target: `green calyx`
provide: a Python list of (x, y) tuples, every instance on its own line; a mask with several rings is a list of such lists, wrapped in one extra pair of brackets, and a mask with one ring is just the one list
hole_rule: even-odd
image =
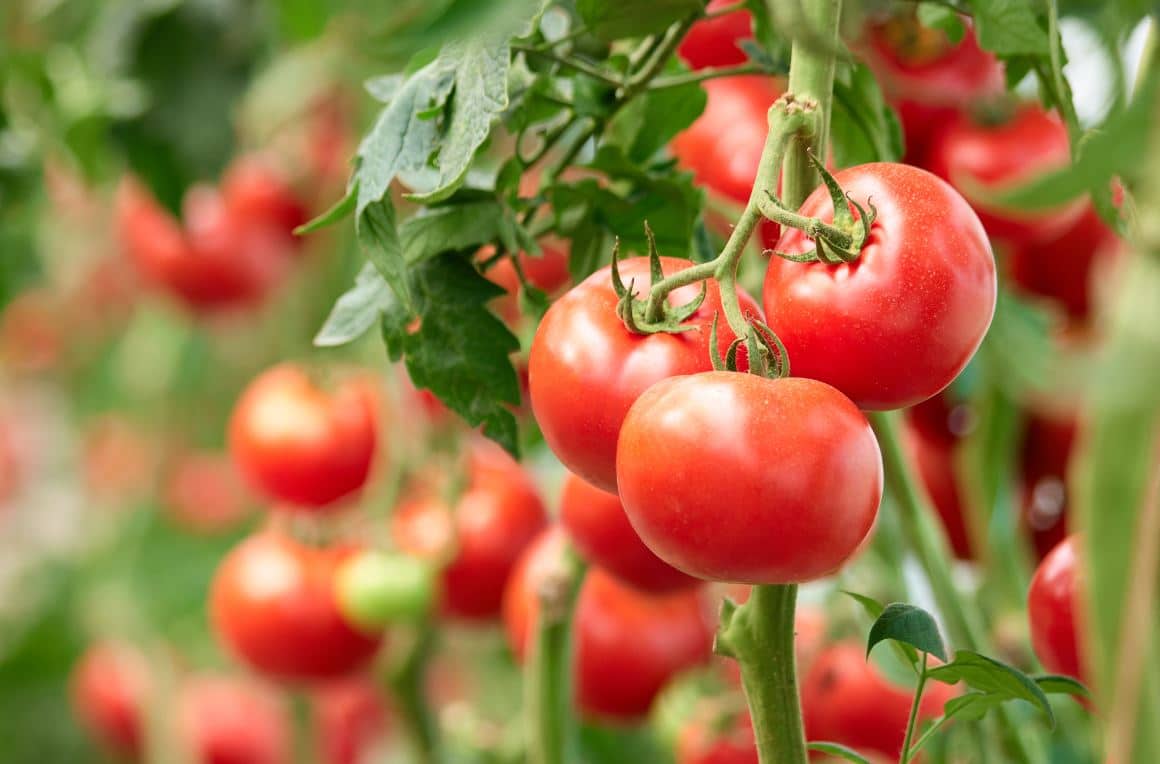
[(747, 316), (747, 329), (744, 335), (733, 340), (722, 357), (720, 350), (717, 315), (713, 318), (710, 340), (710, 354), (714, 370), (739, 371), (738, 364), (739, 349), (744, 345), (747, 352), (748, 372), (769, 378), (782, 378), (790, 375), (790, 368), (788, 352), (777, 334), (767, 325), (754, 316)]
[[(770, 192), (759, 204), (762, 214), (781, 225), (800, 230), (815, 242), (815, 248), (802, 253), (789, 253), (768, 249), (767, 254), (774, 255), (793, 262), (820, 262), (833, 265), (856, 262), (869, 236), (877, 215), (877, 209), (867, 200), (869, 211), (842, 189), (834, 177), (813, 153), (809, 153), (808, 158), (820, 175), (831, 197), (834, 211), (833, 222), (827, 223), (818, 218), (809, 218), (784, 208), (779, 199)], [(856, 218), (850, 209), (851, 204), (858, 213)]]
[(702, 288), (698, 296), (684, 305), (671, 305), (667, 298), (667, 291), (653, 293), (659, 288), (664, 291), (665, 279), (653, 232), (646, 222), (645, 229), (649, 245), (650, 275), (650, 290), (645, 299), (639, 299), (633, 280), (626, 286), (619, 271), (619, 240), (614, 246), (611, 267), (611, 277), (614, 290), (619, 300), (617, 308), (618, 315), (630, 332), (637, 334), (680, 333), (695, 328), (684, 324), (701, 306), (707, 294), (707, 284), (702, 280)]

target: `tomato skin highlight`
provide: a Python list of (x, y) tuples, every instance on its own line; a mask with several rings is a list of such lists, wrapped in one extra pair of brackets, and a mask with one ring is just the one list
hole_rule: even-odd
[[(719, 67), (739, 65), (747, 62), (747, 56), (737, 43), (752, 36), (752, 14), (747, 10), (743, 9), (711, 19), (705, 19), (695, 22), (678, 46), (678, 55), (693, 71), (709, 67)], [(713, 12), (731, 4), (735, 0), (710, 0), (706, 12)]]
[[(842, 170), (835, 175), (842, 188), (866, 208), (869, 199), (879, 211), (859, 258), (851, 264), (795, 263), (773, 256), (767, 270), (763, 295), (767, 322), (786, 345), (793, 375), (821, 380), (839, 389), (863, 409), (884, 410), (914, 405), (937, 394), (952, 382), (977, 350), (990, 324), (997, 297), (996, 268), (989, 241), (977, 215), (953, 188), (928, 172), (903, 164), (873, 163)], [(818, 187), (800, 208), (800, 214), (832, 222), (833, 206), (825, 187)], [(785, 229), (776, 249), (799, 254), (813, 248), (813, 242), (797, 229)]]
[(646, 592), (661, 593), (690, 588), (699, 584), (698, 580), (670, 566), (651, 552), (632, 528), (618, 496), (599, 489), (573, 474), (569, 474), (565, 481), (560, 501), (560, 519), (574, 545), (589, 562), (599, 566), (625, 584)]
[[(530, 395), (533, 411), (550, 448), (567, 468), (595, 486), (614, 493), (616, 489), (616, 445), (622, 421), (635, 399), (655, 382), (666, 377), (711, 370), (710, 335), (714, 315), (722, 311), (717, 283), (709, 280), (704, 302), (685, 325), (695, 327), (682, 333), (641, 335), (630, 333), (616, 313), (617, 299), (610, 280), (610, 267), (594, 273), (555, 302), (542, 319), (533, 341), (529, 359)], [(647, 257), (625, 259), (619, 266), (625, 286), (634, 280), (637, 290), (643, 292), (650, 276)], [(697, 297), (702, 286), (695, 284), (675, 290), (669, 297), (673, 305), (685, 304)], [(661, 257), (666, 276), (691, 266), (690, 261)], [(743, 312), (760, 317), (756, 303), (742, 291), (738, 294)], [(720, 347), (726, 349), (735, 336), (722, 320), (718, 328)]]
[(795, 378), (772, 380), (735, 372), (708, 372), (664, 380), (650, 388), (632, 407), (621, 431), (617, 461), (620, 496), (634, 529), (657, 556), (686, 573), (706, 580), (758, 584), (781, 584), (809, 581), (835, 572), (856, 552), (874, 524), (883, 489), (883, 468), (879, 446), (863, 414), (836, 389), (815, 380)]
[[(878, 754), (897, 761), (903, 745), (913, 697), (912, 690), (891, 684), (867, 659), (864, 646), (854, 643), (840, 643), (821, 652), (802, 682), (802, 705), (806, 736), (810, 740), (825, 740), (840, 743), (866, 754)], [(941, 715), (944, 704), (958, 693), (954, 687), (935, 681), (928, 681), (919, 707), (918, 724)]]
[[(598, 568), (590, 568), (579, 590), (573, 620), (575, 699), (585, 718), (617, 722), (634, 722), (644, 717), (664, 685), (678, 672), (706, 662), (710, 658), (714, 627), (712, 615), (699, 589), (664, 595), (651, 595), (626, 587)], [(512, 650), (521, 661), (527, 657), (539, 611), (538, 591), (545, 576), (553, 569), (566, 545), (566, 534), (557, 526), (545, 531), (527, 550), (509, 581), (504, 602), (504, 624)]]
[(218, 637), (234, 655), (256, 670), (272, 678), (289, 681), (313, 681), (340, 678), (368, 665), (379, 648), (383, 635), (358, 632), (340, 614), (334, 590), (334, 576), (342, 561), (358, 552), (356, 547), (339, 546), (327, 548), (310, 548), (270, 529), (249, 537), (227, 555), (216, 572), (210, 592), (211, 622)]
[(547, 514), (536, 487), (528, 473), (503, 450), (491, 442), (474, 439), (470, 447), (468, 484), (453, 508), (449, 507), (435, 495), (416, 497), (397, 508), (392, 519), (392, 533), (401, 549), (422, 557), (437, 558), (449, 550), (455, 551), (440, 573), (440, 603), (443, 614), (469, 620), (489, 620), (500, 616), (505, 585), (522, 552), (547, 524)]
[(1082, 216), (1085, 202), (1081, 197), (1049, 210), (1026, 212), (1003, 208), (987, 201), (992, 194), (1018, 187), (1041, 175), (1066, 167), (1070, 162), (1070, 146), (1066, 128), (1054, 112), (1047, 112), (1037, 104), (1023, 104), (1007, 122), (993, 125), (978, 124), (968, 114), (961, 114), (941, 130), (932, 142), (926, 162), (928, 169), (949, 182), (965, 196), (977, 213), (988, 233), (996, 239), (1015, 246), (1041, 242), (1061, 235)]
[(1086, 683), (1086, 673), (1082, 666), (1077, 615), (1077, 599), (1079, 595), (1077, 573), (1077, 547), (1079, 540), (1075, 534), (1060, 542), (1042, 561), (1035, 572), (1028, 591), (1028, 615), (1032, 645), (1036, 655), (1049, 672), (1070, 676)]
[(272, 498), (307, 509), (326, 508), (360, 490), (368, 478), (377, 446), (377, 396), (366, 379), (345, 380), (331, 396), (318, 389), (300, 367), (286, 363), (270, 368), (251, 381), (238, 400), (229, 423), (229, 451), (239, 468), (254, 486)]

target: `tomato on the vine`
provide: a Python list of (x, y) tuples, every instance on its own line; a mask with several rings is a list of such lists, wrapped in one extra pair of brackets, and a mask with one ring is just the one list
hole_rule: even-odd
[(698, 580), (668, 565), (649, 550), (631, 526), (618, 496), (599, 489), (573, 474), (569, 474), (565, 481), (560, 501), (560, 520), (577, 549), (590, 563), (598, 565), (623, 583), (648, 592), (662, 593), (691, 587), (698, 584)]
[[(709, 281), (704, 301), (684, 325), (690, 329), (680, 333), (634, 334), (627, 329), (617, 314), (617, 297), (611, 282), (610, 267), (597, 271), (554, 303), (544, 316), (533, 340), (529, 359), (530, 395), (534, 415), (550, 448), (568, 469), (603, 490), (616, 491), (616, 444), (623, 419), (637, 397), (659, 379), (711, 369), (710, 336), (714, 317), (722, 312), (720, 291), (715, 281)], [(644, 291), (649, 281), (649, 259), (640, 257), (623, 260), (618, 266), (625, 285), (635, 281), (637, 291)], [(674, 290), (668, 297), (673, 305), (685, 304), (698, 297), (701, 286), (694, 284)], [(692, 266), (690, 261), (664, 257), (660, 259), (666, 276)], [(723, 320), (718, 327), (720, 348), (727, 348), (735, 336)], [(756, 316), (761, 315), (754, 301), (744, 293), (738, 294), (743, 312)]]
[[(709, 660), (713, 636), (712, 615), (699, 589), (664, 595), (649, 595), (622, 585), (600, 568), (590, 568), (578, 593), (573, 620), (575, 695), (578, 708), (589, 718), (632, 722), (646, 715), (657, 694), (676, 673)], [(566, 544), (564, 532), (557, 527), (544, 532), (525, 553), (509, 582), (504, 601), (504, 621), (510, 644), (518, 657), (525, 659), (539, 615), (539, 593), (544, 579), (558, 562)]]
[(286, 363), (270, 368), (251, 381), (236, 404), (229, 425), (229, 451), (243, 473), (256, 487), (272, 498), (305, 508), (323, 508), (350, 496), (365, 485), (378, 446), (377, 425), (378, 396), (368, 380), (356, 377), (341, 382), (330, 395), (317, 387), (302, 368)]
[(214, 576), (210, 597), (211, 619), (217, 635), (233, 653), (254, 669), (275, 679), (294, 681), (317, 681), (345, 676), (369, 664), (381, 644), (382, 634), (357, 631), (340, 613), (334, 589), (335, 573), (343, 561), (358, 551), (354, 546), (308, 547), (281, 533), (269, 529), (247, 538), (224, 559)]
[[(967, 202), (948, 184), (926, 171), (903, 164), (875, 163), (844, 169), (834, 176), (843, 189), (866, 210), (876, 206), (877, 215), (856, 261), (834, 265), (823, 262), (798, 263), (774, 256), (769, 262), (763, 293), (767, 322), (785, 344), (793, 375), (821, 380), (840, 389), (862, 409), (891, 409), (914, 405), (942, 391), (962, 371), (981, 343), (993, 316), (997, 294), (996, 268), (986, 232)], [(830, 194), (822, 185), (801, 205), (800, 214), (830, 223), (834, 212)], [(802, 231), (787, 227), (775, 249), (792, 254), (806, 253), (815, 245)]]
[(313, 716), (318, 733), (321, 761), (327, 764), (356, 764), (367, 759), (368, 752), (390, 732), (387, 703), (372, 681), (360, 678), (346, 680), (322, 686), (312, 693)]
[(150, 687), (150, 678), (145, 657), (129, 646), (118, 643), (99, 643), (88, 647), (71, 673), (71, 696), (75, 712), (83, 723), (100, 741), (111, 749), (125, 755), (133, 756), (140, 752), (143, 742), (141, 710), (146, 702)]
[(547, 524), (547, 515), (535, 484), (523, 468), (494, 443), (474, 439), (469, 446), (468, 481), (452, 506), (440, 495), (437, 486), (426, 486), (396, 509), (392, 519), (392, 532), (398, 546), (408, 553), (445, 562), (440, 574), (440, 601), (443, 612), (450, 616), (478, 620), (494, 618), (500, 614), (505, 584), (522, 552)]
[(191, 754), (191, 760), (200, 764), (284, 764), (291, 759), (292, 733), (288, 710), (283, 701), (272, 689), (247, 679), (225, 676), (196, 676), (185, 681), (176, 698), (176, 732), (178, 740)]
[(988, 233), (1007, 244), (1024, 245), (1045, 241), (1061, 235), (1083, 215), (1085, 200), (1080, 198), (1046, 210), (1024, 212), (990, 201), (995, 194), (1016, 188), (1038, 177), (1067, 166), (1070, 161), (1070, 146), (1066, 127), (1055, 113), (1047, 111), (1037, 104), (1022, 104), (1006, 119), (982, 122), (964, 112), (939, 131), (932, 141), (925, 165), (933, 172), (948, 181), (965, 196), (977, 213)]
[(617, 451), (617, 473), (620, 496), (633, 527), (656, 556), (688, 574), (710, 580), (759, 584), (779, 584), (809, 581), (835, 572), (858, 550), (874, 523), (883, 491), (883, 465), (877, 441), (863, 413), (836, 389), (816, 380), (795, 378), (773, 380), (739, 372), (715, 371), (663, 380), (646, 391), (631, 408), (622, 428)]
[(1028, 614), (1032, 645), (1036, 655), (1048, 671), (1073, 677), (1081, 681), (1086, 681), (1081, 655), (1077, 600), (1079, 594), (1077, 547), (1080, 541), (1077, 535), (1067, 537), (1045, 556), (1036, 571), (1028, 590)]
[(228, 167), (222, 179), (221, 190), (227, 208), (235, 219), (245, 221), (249, 224), (267, 226), (285, 236), (288, 241), (301, 242), (292, 235), (293, 230), (307, 221), (308, 217), (306, 206), (298, 197), (289, 181), (273, 163), (260, 156), (251, 155), (238, 157)]
[[(723, 67), (746, 63), (747, 55), (738, 43), (752, 37), (752, 13), (743, 8), (711, 18), (700, 20), (693, 24), (679, 45), (677, 53), (692, 69), (697, 70), (709, 67)], [(710, 14), (737, 2), (736, 0), (710, 0), (705, 10)]]
[(973, 27), (967, 24), (962, 39), (954, 44), (943, 31), (923, 26), (913, 13), (905, 13), (868, 26), (861, 52), (868, 66), (872, 69), (888, 100), (897, 110), (905, 136), (907, 160), (920, 164), (937, 129), (966, 108), (1005, 91), (1004, 67), (993, 54), (980, 48)]
[(163, 493), (166, 510), (181, 527), (199, 533), (216, 533), (234, 526), (245, 516), (250, 508), (250, 497), (235, 464), (227, 455), (206, 451), (187, 451), (177, 456), (166, 475)]
[[(914, 693), (889, 682), (867, 658), (864, 646), (856, 643), (841, 643), (822, 650), (802, 682), (801, 698), (806, 737), (811, 740), (825, 740), (840, 743), (861, 752), (877, 754), (897, 760), (903, 745)], [(958, 693), (955, 688), (937, 681), (928, 681), (919, 708), (917, 723), (921, 724), (940, 715), (946, 703)]]

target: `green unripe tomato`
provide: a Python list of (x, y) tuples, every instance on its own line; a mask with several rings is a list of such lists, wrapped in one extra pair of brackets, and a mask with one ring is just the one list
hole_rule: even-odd
[(340, 610), (351, 623), (363, 629), (378, 629), (395, 622), (419, 620), (429, 612), (435, 598), (435, 572), (428, 563), (406, 555), (371, 550), (355, 556), (344, 563), (337, 573), (335, 587)]

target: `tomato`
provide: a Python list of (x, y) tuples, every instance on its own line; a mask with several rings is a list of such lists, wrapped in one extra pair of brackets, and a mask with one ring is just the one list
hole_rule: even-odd
[(71, 694), (74, 711), (87, 729), (110, 749), (129, 756), (138, 755), (143, 745), (141, 710), (150, 690), (148, 666), (143, 656), (131, 647), (116, 643), (98, 643), (88, 647), (73, 670), (71, 678)]
[[(879, 211), (857, 261), (836, 265), (792, 262), (776, 257), (770, 259), (763, 290), (767, 322), (787, 347), (792, 374), (824, 381), (848, 395), (860, 408), (879, 410), (910, 406), (931, 397), (947, 387), (964, 368), (984, 338), (994, 312), (997, 290), (995, 263), (985, 231), (966, 201), (946, 183), (922, 170), (903, 164), (873, 163), (842, 170), (834, 176), (846, 192), (868, 209), (871, 201)], [(833, 207), (828, 190), (819, 186), (800, 208), (801, 215), (832, 221)], [(796, 254), (810, 250), (814, 245), (800, 230), (786, 229), (776, 249)]]
[[(568, 253), (563, 242), (541, 242), (541, 256), (531, 256), (522, 252), (518, 254), (520, 267), (530, 285), (552, 296), (569, 283), (571, 277), (568, 267)], [(510, 257), (505, 257), (488, 268), (485, 273), (488, 279), (505, 289), (507, 294), (494, 300), (496, 313), (509, 325), (517, 324), (521, 316), (519, 301), (520, 279)], [(482, 253), (494, 253), (494, 248), (486, 247)], [(483, 254), (481, 259), (485, 259), (489, 254)]]
[[(819, 655), (802, 682), (801, 693), (803, 717), (807, 739), (837, 742), (866, 754), (877, 754), (897, 760), (903, 744), (913, 698), (913, 691), (892, 685), (867, 659), (864, 646), (851, 642), (830, 646)], [(926, 686), (919, 708), (918, 724), (939, 716), (946, 702), (958, 694), (954, 687), (931, 680)]]
[(923, 26), (913, 14), (901, 14), (883, 23), (870, 25), (860, 52), (881, 86), (887, 99), (898, 112), (906, 140), (906, 156), (909, 161), (921, 161), (937, 128), (964, 110), (992, 96), (1001, 95), (1005, 89), (1004, 68), (993, 54), (980, 48), (973, 28), (968, 24), (961, 40), (953, 44), (943, 31)]
[(389, 719), (385, 701), (373, 682), (365, 679), (353, 679), (323, 686), (317, 689), (312, 696), (315, 725), (318, 731), (321, 754), (320, 760), (326, 764), (354, 764), (369, 760), (367, 754), (382, 740), (389, 730)]
[[(678, 54), (694, 71), (708, 67), (722, 67), (743, 64), (748, 60), (744, 50), (737, 44), (743, 40), (752, 38), (752, 15), (748, 10), (742, 9), (713, 18), (697, 21), (689, 30), (678, 47)], [(710, 13), (732, 4), (736, 0), (710, 0), (705, 10)]]
[(678, 736), (676, 750), (676, 764), (759, 764), (758, 756), (751, 718), (747, 712), (740, 712), (723, 718), (720, 714), (694, 718), (681, 729)]
[(422, 557), (447, 560), (441, 572), (441, 608), (446, 615), (475, 620), (492, 619), (500, 614), (504, 587), (521, 553), (547, 523), (547, 515), (535, 485), (528, 474), (508, 454), (491, 442), (478, 439), (469, 444), (468, 482), (451, 506), (434, 486), (429, 486), (397, 508), (393, 516), (393, 537), (402, 550)]
[(262, 157), (254, 155), (237, 157), (227, 169), (221, 184), (222, 194), (228, 209), (235, 219), (243, 220), (252, 225), (265, 225), (282, 234), (292, 241), (302, 242), (291, 234), (294, 229), (307, 221), (308, 214), (305, 206), (287, 180), (275, 165)]
[(590, 563), (598, 565), (623, 583), (646, 592), (660, 593), (682, 589), (697, 585), (698, 581), (662, 561), (646, 547), (630, 524), (618, 496), (599, 489), (570, 473), (565, 481), (560, 501), (560, 520), (576, 548)]
[(1049, 298), (1057, 303), (1071, 321), (1084, 325), (1090, 318), (1092, 307), (1092, 290), (1093, 276), (1116, 255), (1122, 243), (1113, 230), (1102, 221), (1092, 205), (1088, 203), (1079, 219), (1061, 235), (1049, 241), (1017, 248), (1012, 253), (1010, 264), (1012, 281), (1025, 293)]
[[(713, 620), (699, 589), (664, 595), (650, 595), (624, 586), (599, 568), (591, 568), (580, 589), (574, 614), (573, 633), (576, 704), (586, 717), (606, 720), (633, 721), (643, 717), (664, 685), (677, 673), (709, 660), (713, 636)], [(510, 644), (518, 657), (526, 657), (539, 609), (538, 592), (544, 579), (558, 562), (566, 544), (563, 530), (557, 527), (544, 532), (525, 553), (507, 586), (504, 604), (504, 620)]]
[(1001, 191), (1018, 187), (1040, 176), (1067, 166), (1070, 162), (1069, 141), (1066, 128), (1054, 112), (1047, 112), (1037, 104), (1022, 104), (1007, 121), (995, 123), (979, 123), (964, 113), (947, 124), (932, 141), (926, 164), (931, 171), (950, 182), (964, 195), (978, 213), (988, 233), (997, 239), (1015, 245), (1046, 241), (1063, 234), (1083, 213), (1085, 201), (1081, 198), (1048, 210), (1031, 212), (1008, 209), (990, 201), (992, 196)]
[(187, 193), (184, 202), (185, 228), (155, 200), (145, 187), (133, 179), (125, 179), (118, 190), (115, 214), (121, 246), (146, 280), (171, 293), (192, 309), (206, 311), (253, 304), (266, 294), (280, 279), (285, 269), (286, 244), (283, 236), (263, 226), (254, 226), (234, 217), (217, 191), (205, 186), (192, 187)]
[(1080, 651), (1080, 631), (1077, 619), (1078, 612), (1077, 551), (1079, 540), (1076, 534), (1065, 538), (1041, 561), (1030, 584), (1028, 595), (1028, 614), (1032, 645), (1036, 655), (1048, 671), (1073, 677), (1082, 682), (1086, 682)]
[(925, 431), (912, 425), (907, 428), (905, 444), (932, 504), (938, 513), (954, 555), (960, 560), (971, 560), (975, 557), (972, 552), (971, 537), (959, 488), (955, 466), (956, 452), (955, 441), (932, 437)]
[(877, 442), (863, 414), (836, 389), (814, 380), (793, 378), (774, 380), (736, 372), (710, 372), (661, 380), (637, 400), (624, 421), (618, 445), (617, 472), (620, 496), (629, 519), (647, 546), (662, 559), (686, 573), (709, 580), (758, 584), (806, 582), (835, 572), (855, 553), (873, 525), (882, 495), (883, 467)]
[(164, 502), (169, 513), (182, 527), (200, 533), (215, 533), (234, 527), (247, 514), (250, 507), (250, 498), (233, 462), (223, 453), (189, 451), (180, 455), (172, 466), (166, 478), (164, 489)]
[(909, 426), (918, 431), (926, 438), (950, 444), (956, 443), (972, 431), (976, 422), (975, 414), (968, 402), (955, 395), (949, 389), (906, 410), (906, 419)]
[(340, 614), (334, 591), (335, 572), (344, 560), (357, 552), (356, 548), (341, 546), (321, 548), (307, 547), (276, 531), (267, 530), (248, 537), (225, 558), (214, 576), (210, 597), (211, 620), (218, 637), (232, 652), (254, 669), (273, 678), (296, 681), (325, 680), (347, 675), (367, 665), (380, 647), (381, 634), (362, 633), (353, 628)]
[(292, 733), (288, 710), (280, 697), (269, 688), (247, 679), (224, 676), (201, 676), (187, 680), (180, 690), (176, 702), (177, 736), (192, 753), (192, 760), (200, 764), (289, 764), (292, 760), (291, 742)]
[(1032, 415), (1027, 419), (1020, 457), (1022, 492), (1023, 522), (1030, 535), (1037, 557), (1041, 559), (1061, 542), (1067, 534), (1067, 473), (1079, 425), (1074, 417)]
[(236, 464), (253, 485), (270, 497), (305, 508), (323, 508), (351, 496), (366, 484), (377, 449), (377, 393), (366, 379), (355, 377), (340, 383), (331, 395), (319, 389), (301, 367), (282, 363), (263, 372), (250, 383), (236, 403), (229, 425), (229, 450)]
[[(624, 416), (637, 397), (655, 382), (666, 377), (711, 369), (710, 338), (713, 317), (722, 311), (717, 283), (710, 281), (704, 302), (686, 324), (693, 329), (677, 334), (631, 334), (616, 313), (617, 298), (610, 281), (609, 267), (594, 273), (555, 302), (543, 318), (533, 340), (529, 359), (530, 397), (535, 417), (551, 450), (572, 471), (601, 490), (616, 491), (616, 442)], [(635, 280), (638, 290), (646, 290), (649, 270), (647, 258), (624, 259), (619, 267), (625, 285)], [(672, 304), (685, 304), (698, 296), (701, 285), (692, 285), (675, 290), (669, 297)], [(666, 275), (691, 267), (690, 262), (673, 258), (661, 258)], [(720, 349), (726, 348), (735, 337), (723, 320), (718, 327)], [(741, 307), (747, 314), (761, 315), (752, 298), (740, 293)], [(583, 391), (583, 401), (577, 398), (578, 391)]]

